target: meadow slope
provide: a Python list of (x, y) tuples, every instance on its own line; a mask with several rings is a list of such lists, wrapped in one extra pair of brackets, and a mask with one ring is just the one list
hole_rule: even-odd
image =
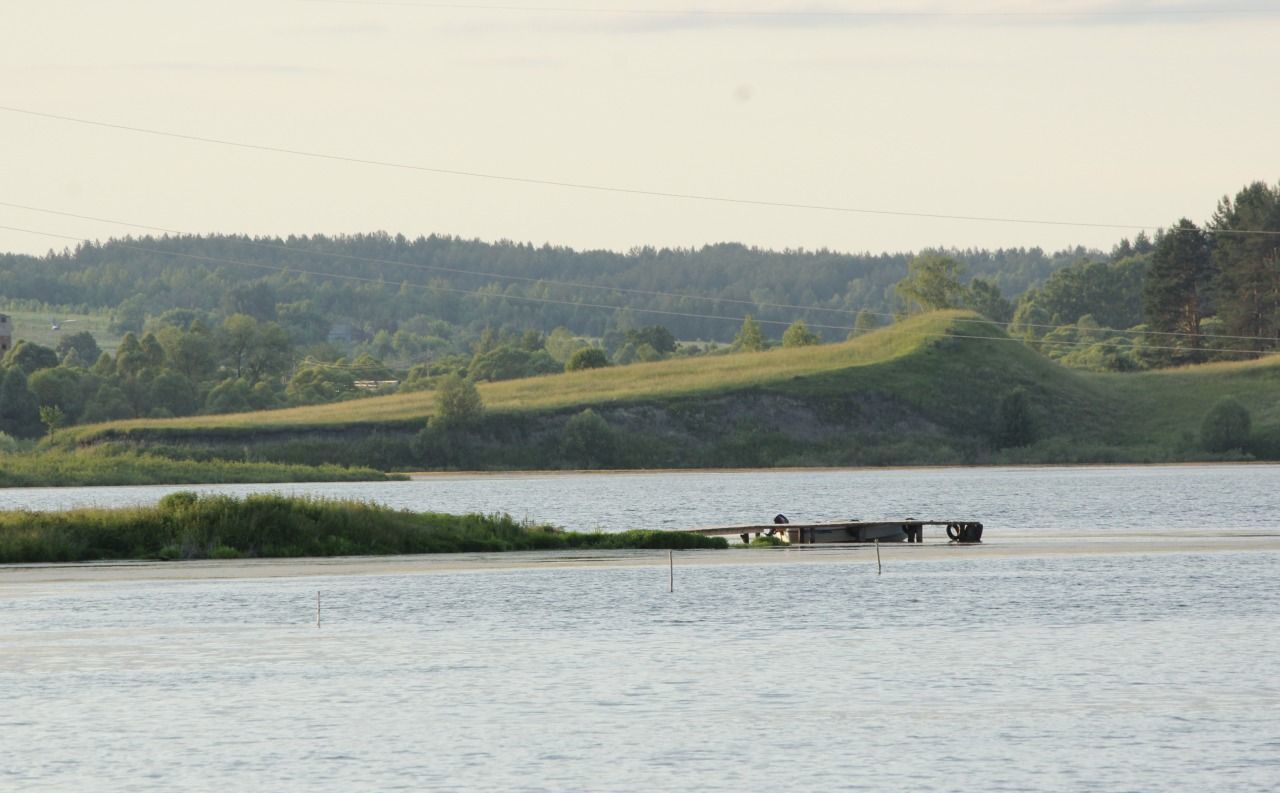
[[(1227, 457), (1275, 457), (1280, 451), (1280, 357), (1135, 374), (1090, 373), (1064, 368), (996, 329), (972, 322), (971, 313), (951, 311), (922, 315), (844, 343), (757, 353), (682, 359), (479, 385), (487, 415), (478, 425), (446, 432), (422, 432), (435, 406), (432, 392), (406, 393), (303, 408), (178, 419), (125, 421), (63, 430), (51, 442), (60, 447), (121, 447), (181, 458), (368, 465), (379, 468), (518, 468), (832, 465), (1021, 462), (1158, 461), (1212, 458), (1198, 448), (1196, 435), (1204, 414), (1223, 395), (1237, 398), (1253, 413), (1255, 442)], [(997, 415), (1000, 402), (1017, 387), (1027, 392), (1034, 431), (1032, 444), (1002, 448)], [(599, 420), (574, 422), (588, 407)]]

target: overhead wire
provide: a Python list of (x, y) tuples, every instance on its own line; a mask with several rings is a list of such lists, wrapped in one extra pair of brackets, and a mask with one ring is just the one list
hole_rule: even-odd
[[(879, 312), (870, 310), (768, 302), (621, 287), (586, 282), (566, 281), (418, 263), (293, 247), (287, 244), (226, 236), (223, 241), (235, 244), (316, 256), (344, 261), (375, 264), (504, 280), (638, 295), (738, 305), (756, 308), (812, 312), (826, 312), (852, 316), (862, 314), (892, 321), (897, 315), (891, 312)], [(0, 201), (0, 206), (172, 234), (186, 237), (199, 238), (198, 234), (163, 227), (69, 212), (4, 201)], [(1087, 328), (1087, 332), (1204, 339), (1224, 339), (1244, 341), (1274, 341), (1271, 337), (1120, 328), (1098, 326)], [(985, 318), (969, 318), (956, 321), (968, 324), (977, 324), (1003, 328), (1008, 324)], [(1018, 327), (1055, 330), (1065, 326), (1049, 323), (1018, 322)], [(313, 271), (303, 269), (298, 272), (308, 273)]]
[(805, 9), (735, 9), (675, 8), (667, 9), (634, 7), (522, 5), (516, 4), (416, 2), (412, 0), (301, 0), (313, 4), (417, 8), (428, 10), (522, 12), (533, 13), (668, 17), (819, 18), (892, 18), (915, 19), (948, 18), (1012, 18), (1043, 19), (1066, 18), (1107, 18), (1128, 19), (1140, 17), (1272, 16), (1278, 9), (1258, 8), (1148, 8), (1137, 10), (1122, 9), (949, 11), (939, 10), (864, 10), (821, 8)]
[[(628, 310), (638, 313), (722, 321), (744, 322), (746, 317), (738, 317), (681, 312), (630, 306), (618, 306), (496, 293), (483, 290), (463, 290), (431, 284), (406, 283), (410, 286), (438, 292), (514, 301), (564, 305), (575, 307), (618, 312)], [(145, 253), (216, 264), (223, 264), (283, 272), (293, 272), (291, 267), (243, 261), (153, 248), (130, 243), (116, 242), (120, 247)], [(982, 340), (1025, 343), (1022, 339), (1009, 336), (997, 337), (947, 333), (923, 333), (927, 337)], [(0, 224), (0, 229), (81, 242), (77, 236)], [(385, 279), (336, 273), (309, 272), (314, 275), (358, 282), (386, 284)], [(808, 327), (826, 330), (844, 331), (860, 335), (882, 328), (859, 329), (851, 326), (838, 326), (813, 323)], [(1211, 352), (1232, 354), (1261, 355), (1273, 354), (1273, 350), (1251, 349), (1247, 350), (1214, 348)], [(1095, 341), (1063, 341), (1043, 342), (1059, 346), (1094, 346)], [(1143, 345), (1143, 349), (1187, 352), (1187, 347), (1175, 346)], [(781, 320), (756, 319), (759, 324), (789, 326), (793, 323)]]
[[(95, 127), (208, 144), (308, 158), (477, 179), (617, 194), (739, 205), (852, 214), (977, 222), (1144, 231), (1161, 228), (1158, 224), (1129, 224), (941, 213), (742, 198), (729, 196), (626, 187), (553, 179), (547, 179), (424, 165), (311, 151), (300, 149), (182, 133), (32, 110), (0, 104), (0, 112), (4, 112)], [(1211, 233), (1280, 235), (1280, 231), (1223, 229)]]

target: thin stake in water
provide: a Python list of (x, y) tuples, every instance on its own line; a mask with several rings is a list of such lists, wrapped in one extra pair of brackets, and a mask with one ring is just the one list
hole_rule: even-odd
[(674, 551), (669, 549), (669, 592), (674, 593)]
[(316, 593), (316, 627), (318, 630), (321, 626), (321, 594), (319, 590)]
[(882, 574), (882, 566), (881, 561), (880, 548), (878, 539), (874, 540), (877, 560), (878, 574)]

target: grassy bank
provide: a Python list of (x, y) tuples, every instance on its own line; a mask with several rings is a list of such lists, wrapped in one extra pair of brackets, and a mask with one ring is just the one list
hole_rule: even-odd
[(318, 465), (289, 464), (276, 462), (243, 462), (220, 459), (175, 459), (159, 455), (99, 448), (68, 451), (56, 449), (39, 452), (0, 454), (0, 487), (139, 485), (160, 484), (223, 484), (269, 482), (376, 481), (398, 478), (367, 467), (348, 467), (330, 464)]
[(179, 559), (407, 554), (528, 550), (649, 548), (725, 548), (725, 540), (676, 532), (632, 531), (615, 534), (564, 532), (548, 526), (528, 526), (503, 515), (418, 513), (355, 501), (327, 500), (264, 494), (241, 498), (180, 492), (164, 497), (156, 506), (119, 509), (85, 509), (62, 512), (0, 512), (0, 563), (66, 562), (111, 559)]
[[(338, 463), (380, 469), (478, 469), (653, 468), (1132, 462), (1280, 459), (1280, 355), (1246, 362), (1127, 374), (1085, 372), (1064, 367), (991, 326), (974, 324), (969, 312), (948, 311), (918, 316), (848, 342), (757, 353), (665, 361), (479, 385), (486, 412), (481, 420), (465, 427), (422, 432), (434, 408), (434, 394), (418, 392), (289, 410), (113, 423), (62, 430), (52, 440), (53, 447), (71, 449), (115, 444), (178, 460), (234, 459), (293, 464)], [(1253, 435), (1237, 449), (1210, 452), (1197, 437), (1203, 417), (1219, 399), (1236, 398), (1252, 414)], [(1015, 391), (1024, 392), (1030, 430), (1015, 445), (1001, 432), (1000, 404)]]

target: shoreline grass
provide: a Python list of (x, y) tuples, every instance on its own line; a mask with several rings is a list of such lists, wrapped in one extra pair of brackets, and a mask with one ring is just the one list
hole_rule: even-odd
[(566, 532), (551, 526), (523, 524), (506, 515), (419, 513), (358, 501), (261, 494), (239, 497), (180, 492), (166, 496), (153, 506), (112, 509), (80, 509), (60, 512), (0, 511), (0, 563), (45, 563), (135, 559), (189, 560), (194, 559), (275, 558), (585, 549), (662, 549), (727, 548), (726, 540), (681, 532), (635, 530), (613, 534)]
[(67, 451), (50, 449), (36, 452), (0, 454), (0, 488), (19, 487), (115, 486), (175, 484), (229, 484), (283, 482), (382, 481), (406, 479), (404, 475), (384, 473), (368, 467), (349, 467), (331, 464), (311, 465), (265, 462), (177, 459), (132, 451), (93, 449)]

